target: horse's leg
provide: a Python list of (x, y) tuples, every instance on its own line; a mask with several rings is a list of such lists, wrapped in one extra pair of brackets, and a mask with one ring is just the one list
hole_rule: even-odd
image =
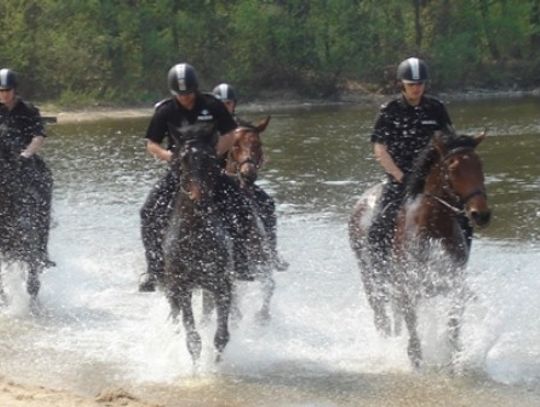
[(461, 325), (462, 319), (465, 309), (465, 287), (460, 287), (452, 297), (452, 301), (448, 323), (448, 338), (452, 353), (451, 367), (454, 371), (459, 361), (459, 357), (462, 350), (461, 335)]
[(265, 269), (261, 276), (261, 280), (263, 296), (263, 303), (261, 308), (256, 315), (256, 318), (259, 323), (264, 324), (268, 323), (271, 317), (270, 312), (270, 305), (271, 301), (275, 288), (275, 282), (272, 273), (272, 269)]
[(220, 290), (215, 293), (215, 299), (217, 307), (217, 328), (214, 339), (214, 345), (217, 351), (216, 358), (216, 362), (221, 361), (222, 353), (229, 340), (228, 319), (231, 305), (232, 287), (232, 283), (226, 280), (224, 281)]
[(362, 279), (368, 302), (374, 313), (374, 323), (377, 330), (385, 336), (391, 335), (391, 329), (390, 320), (386, 312), (387, 294), (384, 288), (381, 279), (367, 273), (367, 267), (363, 261), (360, 265), (362, 275)]
[(182, 312), (183, 324), (186, 331), (186, 337), (187, 347), (192, 359), (193, 363), (196, 364), (200, 357), (202, 345), (201, 344), (201, 338), (196, 329), (191, 300), (192, 298), (192, 289), (183, 289), (179, 296), (179, 301)]
[(8, 299), (4, 289), (4, 286), (2, 276), (2, 272), (1, 268), (2, 264), (0, 261), (0, 306), (2, 305), (6, 305), (8, 301)]
[(406, 325), (409, 332), (409, 340), (407, 353), (412, 364), (415, 368), (419, 368), (422, 360), (421, 343), (417, 331), (417, 314), (415, 305), (407, 293), (402, 293), (401, 298), (401, 307)]
[(27, 291), (30, 296), (34, 301), (36, 299), (41, 285), (39, 278), (39, 274), (41, 273), (43, 267), (39, 266), (36, 262), (32, 262), (28, 264), (28, 272), (26, 284)]

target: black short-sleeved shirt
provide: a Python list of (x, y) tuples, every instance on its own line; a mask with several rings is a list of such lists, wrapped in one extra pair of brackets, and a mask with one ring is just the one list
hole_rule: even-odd
[(39, 110), (29, 102), (18, 99), (15, 105), (11, 111), (4, 105), (0, 103), (0, 136), (11, 145), (14, 150), (19, 152), (24, 150), (31, 142), (34, 137), (39, 136), (46, 136), (41, 116)]
[(402, 96), (382, 106), (376, 121), (371, 138), (371, 142), (384, 144), (395, 163), (405, 174), (411, 171), (415, 159), (421, 150), (426, 147), (436, 130), (443, 130), (452, 125), (450, 118), (443, 103), (436, 99), (428, 96), (423, 96), (418, 106), (410, 106)]
[(162, 143), (164, 139), (168, 139), (168, 148), (172, 147), (173, 141), (170, 136), (171, 128), (181, 128), (184, 126), (202, 122), (207, 123), (213, 123), (221, 135), (225, 134), (236, 128), (237, 124), (223, 103), (212, 95), (207, 94), (197, 93), (196, 100), (193, 109), (187, 110), (173, 97), (160, 102), (156, 106), (155, 111), (147, 130), (145, 138), (158, 143)]

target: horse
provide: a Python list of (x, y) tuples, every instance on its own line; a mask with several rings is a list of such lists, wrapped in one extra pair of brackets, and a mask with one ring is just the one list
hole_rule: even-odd
[(372, 260), (376, 255), (367, 243), (367, 233), (381, 189), (380, 185), (368, 189), (358, 201), (350, 218), (348, 227), (351, 246), (358, 260), (362, 279), (369, 303), (373, 310), (376, 329), (387, 335), (393, 331), (387, 311), (388, 304), (393, 310), (395, 334), (400, 332), (401, 317), (405, 322), (409, 335), (407, 354), (413, 366), (418, 369), (422, 361), (421, 343), (417, 330), (417, 307), (420, 300), (441, 295), (452, 298), (452, 304), (448, 319), (448, 338), (452, 351), (452, 367), (456, 361), (460, 350), (460, 326), (466, 300), (469, 293), (465, 283), (465, 269), (470, 253), (470, 245), (463, 229), (463, 218), (473, 226), (484, 227), (489, 223), (491, 214), (485, 189), (482, 162), (475, 149), (485, 137), (485, 132), (477, 137), (434, 134), (432, 141), (420, 155), (406, 184), (406, 197), (400, 208), (396, 221), (395, 231), (385, 269), (376, 269)]
[[(270, 304), (275, 288), (275, 283), (272, 272), (274, 269), (283, 270), (285, 266), (277, 260), (277, 247), (275, 205), (272, 199), (255, 182), (258, 176), (258, 171), (262, 166), (264, 162), (263, 146), (261, 136), (269, 124), (270, 115), (256, 124), (242, 122), (235, 131), (233, 144), (227, 155), (225, 162), (225, 170), (228, 175), (233, 178), (255, 212), (255, 218), (263, 232), (266, 241), (262, 244), (256, 240), (246, 242), (253, 278), (262, 284), (263, 296), (263, 302), (261, 308), (256, 315), (256, 319), (262, 323), (270, 321)], [(233, 289), (232, 310), (232, 316), (236, 319), (241, 319), (241, 312), (238, 305), (237, 289)], [(209, 315), (213, 307), (209, 297), (204, 294), (203, 299), (204, 315)]]
[(163, 243), (164, 259), (165, 265), (163, 275), (158, 276), (158, 284), (165, 293), (171, 308), (171, 317), (175, 323), (181, 312), (186, 333), (187, 347), (194, 363), (198, 362), (201, 352), (201, 338), (196, 329), (192, 306), (192, 294), (195, 288), (202, 288), (212, 294), (217, 307), (217, 327), (214, 339), (214, 345), (217, 352), (216, 361), (220, 360), (224, 349), (229, 340), (228, 319), (229, 318), (233, 277), (231, 262), (232, 242), (221, 211), (216, 202), (215, 196), (220, 180), (221, 169), (218, 163), (214, 146), (216, 136), (212, 125), (205, 124), (197, 124), (178, 129), (173, 134), (177, 146), (173, 151), (172, 169), (179, 178), (174, 205)]
[[(26, 290), (30, 297), (31, 305), (36, 305), (40, 284), (39, 276), (44, 269), (52, 263), (48, 258), (47, 248), (50, 220), (50, 200), (52, 192), (52, 176), (44, 161), (39, 157), (35, 155), (29, 158), (20, 157), (6, 132), (2, 130), (0, 137), (0, 263), (13, 264), (18, 263), (24, 266), (26, 273)], [(0, 302), (7, 303), (7, 297), (0, 277)]]

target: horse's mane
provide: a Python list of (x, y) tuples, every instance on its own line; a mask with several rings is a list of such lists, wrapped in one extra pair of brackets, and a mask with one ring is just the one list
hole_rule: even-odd
[[(415, 161), (411, 172), (407, 179), (406, 190), (406, 196), (413, 198), (423, 192), (426, 178), (435, 163), (436, 163), (440, 160), (439, 153), (431, 141), (420, 153)], [(450, 153), (454, 150), (464, 148), (475, 148), (477, 144), (476, 140), (473, 137), (465, 135), (458, 135), (451, 133), (442, 133), (442, 139), (446, 152)]]

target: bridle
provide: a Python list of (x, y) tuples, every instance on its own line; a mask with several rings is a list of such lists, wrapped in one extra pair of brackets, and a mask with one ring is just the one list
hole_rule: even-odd
[(487, 199), (487, 194), (483, 188), (478, 188), (473, 191), (464, 197), (459, 197), (450, 186), (450, 177), (448, 171), (448, 166), (444, 164), (451, 158), (458, 154), (462, 154), (468, 152), (473, 152), (475, 148), (467, 147), (459, 147), (450, 151), (444, 156), (440, 162), (441, 166), (443, 166), (444, 176), (444, 181), (443, 190), (457, 202), (457, 205), (451, 203), (437, 195), (430, 193), (425, 194), (432, 198), (445, 207), (457, 215), (463, 214), (467, 213), (464, 209), (468, 201), (479, 195)]
[[(241, 161), (237, 161), (234, 159), (232, 149), (229, 151), (228, 158), (234, 163), (235, 169), (235, 174), (241, 178), (241, 168), (245, 165), (250, 164), (254, 166), (258, 171), (262, 165), (263, 159), (262, 155), (256, 160), (251, 157), (251, 156)], [(257, 130), (253, 128), (244, 126), (237, 128), (249, 132), (253, 133), (258, 134)]]
[[(185, 159), (188, 154), (192, 154), (191, 150), (197, 150), (199, 154), (202, 154), (210, 158), (210, 160), (216, 168), (216, 174), (217, 172), (218, 166), (215, 154), (207, 149), (203, 146), (197, 146), (195, 141), (191, 140), (186, 142), (180, 155), (180, 168), (183, 168), (182, 160)], [(179, 190), (190, 199), (192, 199), (191, 195), (191, 191), (187, 190), (184, 185), (184, 181), (188, 178), (188, 183), (193, 177), (190, 175), (194, 172), (191, 170), (187, 171), (181, 171), (179, 186)], [(210, 173), (211, 168), (208, 168), (208, 173)]]

